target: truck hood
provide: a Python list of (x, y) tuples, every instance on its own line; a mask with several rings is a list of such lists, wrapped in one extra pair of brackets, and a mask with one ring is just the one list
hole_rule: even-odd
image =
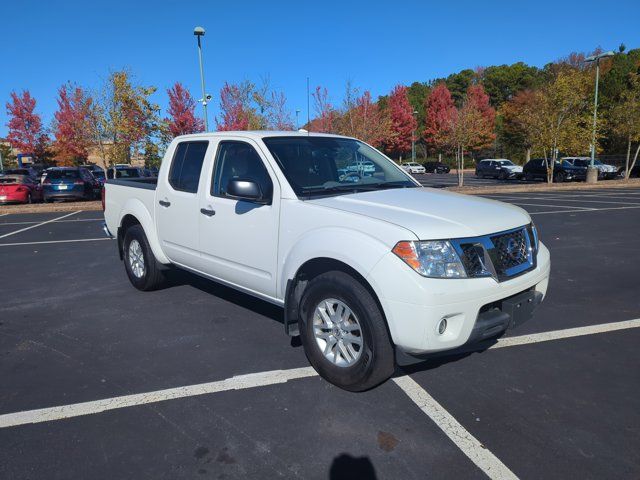
[(407, 188), (382, 190), (308, 200), (312, 204), (365, 216), (398, 225), (412, 231), (420, 240), (459, 238), (479, 236), (506, 230), (528, 224), (531, 220), (527, 212), (516, 206), (488, 199), (429, 188)]

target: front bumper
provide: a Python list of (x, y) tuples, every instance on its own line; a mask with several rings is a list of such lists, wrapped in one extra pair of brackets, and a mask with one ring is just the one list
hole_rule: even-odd
[[(546, 293), (550, 269), (550, 257), (548, 249), (540, 242), (536, 267), (525, 274), (500, 282), (490, 278), (448, 279), (435, 279), (422, 277), (405, 265), (401, 260), (391, 253), (383, 258), (374, 268), (367, 279), (377, 293), (388, 323), (392, 339), (397, 348), (409, 354), (421, 354), (454, 349), (474, 340), (480, 330), (485, 331), (481, 325), (486, 317), (485, 312), (497, 309), (503, 313), (508, 301), (526, 292), (532, 292), (534, 307), (541, 302)], [(502, 326), (512, 327), (522, 323), (521, 319), (506, 318), (502, 315)], [(447, 320), (447, 328), (441, 335), (438, 331), (438, 325), (443, 318)], [(488, 334), (494, 335), (505, 329), (500, 328)], [(486, 338), (486, 332), (479, 336)]]

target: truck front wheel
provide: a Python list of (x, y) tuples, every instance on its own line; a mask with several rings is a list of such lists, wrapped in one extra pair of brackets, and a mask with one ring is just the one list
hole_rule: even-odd
[(143, 229), (140, 225), (133, 225), (126, 230), (123, 243), (123, 255), (127, 276), (134, 287), (140, 290), (145, 291), (155, 290), (162, 285), (164, 278), (161, 265), (157, 261), (150, 247)]
[(350, 275), (340, 271), (332, 271), (317, 276), (309, 282), (301, 300), (301, 324), (300, 332), (306, 355), (312, 365), (321, 376), (338, 387), (351, 391), (361, 391), (369, 389), (383, 382), (393, 374), (395, 367), (394, 350), (391, 343), (384, 318), (374, 297), (361, 283)]

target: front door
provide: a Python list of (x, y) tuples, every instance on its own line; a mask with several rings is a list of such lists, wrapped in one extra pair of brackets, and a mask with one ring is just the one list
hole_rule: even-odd
[[(219, 279), (269, 297), (276, 297), (276, 284), (280, 189), (277, 179), (256, 143), (244, 140), (221, 141), (218, 146), (214, 164), (209, 173), (206, 192), (201, 196), (199, 220), (200, 232), (200, 245), (202, 268), (208, 274)], [(227, 195), (227, 186), (231, 179), (251, 180), (257, 182), (267, 200), (264, 204), (235, 199)]]
[(198, 235), (199, 207), (198, 192), (200, 188), (200, 180), (202, 168), (209, 142), (205, 141), (186, 141), (178, 143), (174, 150), (172, 161), (167, 173), (163, 173), (158, 180), (155, 207), (158, 235), (165, 253), (172, 262), (194, 268), (198, 265), (199, 255)]

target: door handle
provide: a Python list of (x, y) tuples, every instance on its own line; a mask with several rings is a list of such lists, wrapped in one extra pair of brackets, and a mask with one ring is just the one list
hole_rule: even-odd
[(159, 204), (164, 207), (168, 207), (172, 204), (168, 201), (165, 201), (161, 200), (160, 199)]
[(200, 208), (200, 213), (210, 217), (214, 215), (215, 215), (215, 211), (211, 209)]

